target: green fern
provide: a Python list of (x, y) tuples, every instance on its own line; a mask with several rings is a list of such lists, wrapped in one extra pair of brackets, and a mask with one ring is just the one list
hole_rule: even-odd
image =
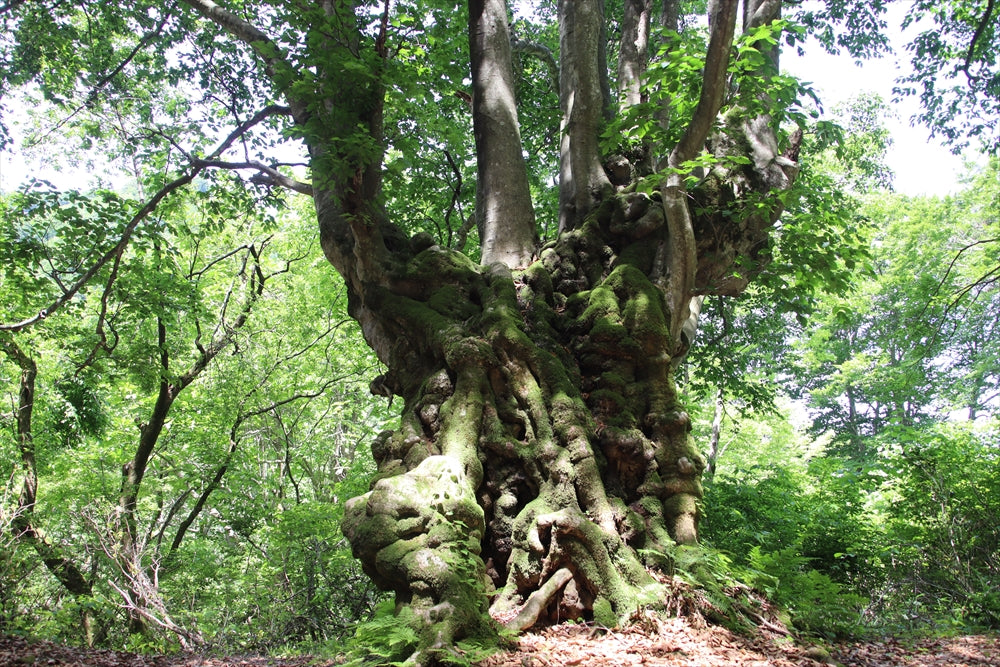
[[(402, 621), (395, 612), (393, 601), (389, 600), (379, 604), (372, 620), (359, 625), (348, 651), (348, 660), (345, 664), (349, 667), (367, 667), (373, 665), (403, 665), (405, 660), (417, 649), (419, 638), (417, 634), (408, 623)], [(400, 614), (405, 614), (410, 611), (404, 607)]]

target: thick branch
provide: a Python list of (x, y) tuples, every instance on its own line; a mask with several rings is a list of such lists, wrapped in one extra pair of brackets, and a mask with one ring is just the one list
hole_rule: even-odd
[(783, 0), (757, 0), (758, 4), (748, 2), (747, 5), (748, 12), (744, 22), (744, 30), (747, 31), (760, 27), (774, 21), (779, 15)]
[(522, 39), (512, 38), (510, 44), (511, 48), (513, 52), (526, 54), (536, 58), (546, 65), (549, 72), (554, 90), (558, 91), (559, 87), (559, 66), (554, 55), (550, 49), (541, 43)]
[[(241, 312), (231, 324), (221, 327), (221, 331), (201, 353), (192, 365), (172, 382), (169, 381), (169, 359), (166, 348), (166, 332), (161, 320), (158, 324), (158, 341), (161, 351), (161, 381), (156, 401), (148, 421), (140, 426), (140, 439), (132, 460), (124, 466), (120, 502), (120, 508), (124, 515), (126, 527), (130, 531), (134, 526), (134, 514), (140, 488), (150, 458), (165, 424), (172, 404), (179, 394), (198, 377), (215, 357), (231, 343), (236, 333), (245, 323), (251, 308), (263, 291), (265, 281), (254, 278)], [(248, 252), (258, 259), (254, 248), (249, 248)]]
[(697, 247), (682, 169), (685, 162), (692, 160), (703, 150), (707, 139), (714, 126), (727, 89), (729, 59), (735, 31), (738, 0), (720, 0), (715, 5), (716, 10), (710, 21), (711, 33), (703, 76), (702, 90), (692, 118), (680, 140), (671, 153), (668, 162), (670, 169), (663, 192), (663, 204), (670, 242), (660, 254), (667, 285), (662, 285), (671, 301), (670, 341), (679, 346), (682, 327), (689, 317), (689, 303), (694, 285), (697, 268)]
[(231, 162), (216, 160), (196, 160), (195, 164), (202, 166), (231, 170), (253, 169), (259, 172), (250, 179), (253, 184), (276, 185), (311, 197), (314, 191), (310, 184), (301, 182), (282, 174), (275, 169), (257, 161)]
[(641, 103), (641, 86), (647, 63), (652, 5), (652, 0), (625, 0), (618, 68), (618, 83), (619, 105), (624, 109)]
[(680, 0), (663, 0), (660, 13), (660, 23), (663, 28), (676, 32), (679, 30), (680, 16)]
[(21, 456), (23, 479), (22, 491), (18, 503), (28, 513), (34, 510), (37, 491), (37, 482), (34, 445), (32, 431), (32, 416), (34, 404), (35, 380), (37, 373), (37, 366), (33, 358), (22, 350), (11, 337), (4, 336), (0, 341), (4, 353), (21, 369), (16, 424), (19, 451)]
[(598, 142), (600, 125), (604, 120), (607, 101), (605, 95), (606, 56), (602, 43), (604, 35), (604, 0), (560, 0), (558, 4), (560, 39), (560, 104), (562, 113), (561, 130), (559, 189), (560, 193), (559, 231), (577, 228), (600, 200), (613, 189), (603, 167)]
[(206, 18), (252, 48), (257, 55), (266, 63), (265, 73), (272, 78), (274, 73), (282, 69), (290, 70), (294, 69), (283, 57), (279, 48), (267, 34), (252, 24), (218, 5), (211, 0), (181, 0)]
[(981, 78), (971, 74), (969, 70), (976, 55), (976, 47), (986, 28), (990, 25), (995, 7), (995, 0), (989, 0), (983, 16), (979, 22), (969, 45), (962, 68), (970, 84), (977, 82)]

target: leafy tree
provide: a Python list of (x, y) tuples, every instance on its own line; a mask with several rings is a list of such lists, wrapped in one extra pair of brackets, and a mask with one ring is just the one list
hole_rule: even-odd
[[(399, 427), (378, 437), (372, 448), (378, 469), (371, 491), (347, 503), (343, 528), (369, 576), (396, 595), (400, 619), (417, 635), (412, 662), (429, 662), (465, 636), (496, 636), (491, 616), (518, 630), (552, 617), (627, 617), (639, 604), (657, 599), (657, 586), (639, 555), (696, 542), (703, 459), (689, 435), (691, 421), (674, 386), (674, 371), (690, 347), (697, 321), (696, 295), (737, 295), (769, 265), (774, 224), (794, 197), (804, 115), (801, 85), (778, 72), (779, 43), (803, 36), (782, 19), (780, 2), (710, 3), (707, 30), (691, 17), (695, 8), (669, 2), (657, 13), (648, 1), (614, 5), (597, 0), (546, 2), (522, 43), (510, 39), (506, 3), (413, 0), (406, 2), (232, 3), (186, 0), (175, 5), (18, 2), (0, 8), (8, 39), (3, 46), (4, 93), (27, 95), (109, 160), (131, 164), (145, 203), (123, 203), (116, 233), (94, 250), (45, 306), (11, 316), (0, 330), (21, 335), (67, 308), (98, 274), (114, 283), (124, 248), (140, 244), (157, 296), (135, 330), (144, 332), (146, 365), (158, 369), (145, 386), (161, 397), (142, 433), (162, 432), (162, 411), (220, 349), (185, 328), (191, 366), (172, 363), (165, 305), (195, 307), (181, 285), (158, 279), (168, 246), (141, 234), (199, 178), (209, 178), (205, 207), (243, 201), (243, 210), (267, 210), (275, 186), (312, 196), (323, 253), (346, 281), (349, 311), (387, 371), (371, 383), (376, 393), (403, 399)], [(549, 91), (516, 85), (529, 53), (545, 61), (558, 43), (558, 127), (553, 127)], [(476, 148), (475, 216), (481, 265), (458, 251), (467, 226), (470, 135)], [(802, 239), (831, 237), (831, 220), (798, 216), (783, 229), (806, 228)], [(467, 18), (471, 92), (456, 52), (455, 16)], [(126, 474), (122, 507), (130, 536), (138, 481)], [(527, 173), (553, 162), (531, 157), (559, 145), (558, 174)], [(866, 25), (849, 24), (850, 42), (860, 49), (871, 37)], [(140, 443), (130, 473), (141, 473), (150, 449)], [(535, 216), (557, 180), (556, 209)], [(619, 80), (612, 86), (608, 55), (617, 56)], [(660, 22), (662, 37), (651, 48), (652, 21)], [(300, 141), (287, 159), (278, 147)], [(519, 114), (537, 100), (544, 112)], [(540, 247), (538, 220), (551, 240)], [(804, 264), (814, 256), (802, 251), (791, 259)], [(837, 6), (826, 21), (849, 15)], [(245, 194), (224, 198), (223, 185)], [(231, 326), (217, 331), (231, 345)]]
[(930, 128), (932, 136), (939, 136), (959, 150), (965, 147), (974, 139), (987, 149), (995, 151), (1000, 141), (1000, 76), (996, 55), (1000, 40), (997, 17), (997, 8), (992, 0), (969, 2), (952, 1), (943, 3), (914, 2), (915, 11), (907, 15), (902, 27), (913, 27), (920, 31), (906, 49), (911, 59), (912, 72), (900, 78), (896, 93), (901, 96), (919, 95), (922, 107), (918, 119)]
[(998, 531), (996, 423), (986, 424), (938, 424), (915, 432), (899, 431), (886, 446), (887, 463), (894, 473), (884, 500), (884, 511), (888, 518), (889, 554), (885, 564), (888, 576), (877, 597), (878, 607), (910, 625), (932, 619), (969, 626), (997, 628), (1000, 624), (1000, 563), (997, 558), (1000, 535)]
[(854, 294), (833, 298), (823, 319), (818, 319), (799, 349), (800, 375), (815, 413), (815, 429), (833, 431), (838, 442), (848, 443), (858, 458), (866, 458), (865, 443), (888, 428), (919, 426), (943, 419), (951, 412), (962, 410), (971, 418), (994, 411), (996, 384), (994, 352), (996, 288), (990, 279), (995, 263), (994, 242), (988, 238), (994, 213), (979, 202), (996, 192), (995, 171), (992, 167), (975, 180), (976, 186), (951, 199), (909, 198), (885, 194), (868, 201), (866, 215), (881, 222), (883, 228), (874, 232), (871, 241), (874, 274), (859, 283)]
[[(189, 619), (200, 614), (205, 600), (179, 583), (197, 578), (196, 569), (183, 566), (186, 543), (207, 534), (225, 542), (226, 534), (259, 541), (261, 517), (274, 516), (276, 504), (331, 499), (361, 440), (370, 437), (384, 418), (363, 400), (342, 413), (351, 423), (322, 426), (326, 416), (347, 395), (359, 393), (350, 382), (373, 362), (363, 353), (329, 355), (345, 336), (344, 298), (305, 287), (330, 278), (314, 260), (310, 272), (288, 270), (302, 262), (316, 238), (297, 231), (291, 217), (277, 240), (271, 216), (249, 215), (243, 201), (210, 195), (206, 184), (133, 238), (93, 287), (84, 285), (62, 311), (42, 326), (3, 335), (5, 388), (15, 409), (4, 415), (17, 439), (4, 442), (12, 467), (2, 470), (11, 483), (3, 517), (16, 544), (32, 549), (74, 601), (46, 602), (13, 621), (19, 626), (39, 629), (39, 614), (54, 605), (56, 615), (74, 606), (82, 614), (85, 640), (95, 643), (161, 627), (185, 643), (203, 639)], [(63, 296), (84, 264), (79, 255), (91, 248), (90, 229), (115, 221), (101, 207), (121, 200), (108, 192), (59, 192), (35, 183), (5, 199), (2, 223), (8, 258), (0, 275), (6, 319), (16, 320)], [(242, 489), (265, 488), (256, 505), (248, 507), (246, 492), (226, 489), (231, 476)], [(345, 558), (343, 545), (325, 541), (323, 559)], [(323, 452), (299, 451), (314, 437), (326, 442)], [(209, 555), (220, 546), (211, 539), (193, 549)], [(21, 548), (10, 561), (14, 572), (27, 557)], [(119, 611), (128, 617), (126, 628), (116, 622)], [(244, 450), (257, 448), (255, 465)], [(53, 634), (65, 632), (65, 614)], [(338, 568), (333, 577), (346, 575), (350, 568)], [(294, 598), (302, 595), (293, 579)]]
[(855, 588), (871, 598), (869, 609), (873, 622), (909, 626), (939, 622), (995, 626), (996, 565), (987, 553), (996, 540), (996, 530), (985, 517), (994, 515), (989, 488), (993, 484), (996, 420), (996, 314), (995, 249), (991, 228), (995, 223), (995, 208), (983, 203), (996, 201), (996, 167), (991, 164), (973, 174), (965, 191), (949, 198), (910, 198), (881, 192), (868, 198), (865, 213), (882, 224), (870, 234), (873, 273), (858, 281), (854, 293), (829, 298), (797, 347), (798, 374), (814, 419), (813, 432), (830, 434), (831, 478), (854, 478), (872, 533), (841, 553), (865, 554)]

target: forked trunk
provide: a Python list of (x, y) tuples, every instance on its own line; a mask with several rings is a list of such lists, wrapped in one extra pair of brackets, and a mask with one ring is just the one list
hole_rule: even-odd
[[(703, 459), (689, 437), (690, 420), (678, 397), (672, 374), (691, 341), (692, 299), (697, 294), (738, 292), (766, 254), (768, 230), (780, 212), (780, 204), (732, 217), (728, 212), (754, 189), (787, 188), (794, 176), (794, 161), (778, 154), (769, 125), (736, 126), (709, 142), (720, 155), (758, 145), (763, 158), (746, 166), (714, 167), (699, 190), (688, 193), (680, 168), (706, 148), (727, 86), (727, 64), (737, 16), (735, 0), (716, 2), (704, 84), (695, 114), (670, 158), (671, 172), (653, 195), (628, 190), (614, 195), (597, 150), (597, 130), (607, 97), (600, 78), (602, 1), (559, 2), (563, 123), (560, 184), (560, 234), (528, 268), (514, 272), (499, 261), (485, 268), (419, 234), (408, 240), (383, 233), (392, 227), (376, 213), (343, 215), (348, 206), (327, 206), (316, 196), (326, 254), (348, 279), (352, 311), (389, 371), (372, 383), (375, 392), (404, 398), (400, 428), (381, 435), (372, 448), (378, 471), (370, 492), (348, 502), (343, 529), (367, 572), (381, 588), (395, 592), (399, 618), (420, 636), (412, 662), (432, 662), (435, 651), (448, 651), (462, 637), (496, 634), (491, 618), (517, 630), (545, 621), (584, 618), (612, 625), (657, 599), (661, 590), (647, 566), (665, 563), (670, 545), (696, 543)], [(354, 263), (359, 242), (388, 253), (365, 249), (366, 262)], [(734, 265), (745, 270), (734, 280)]]

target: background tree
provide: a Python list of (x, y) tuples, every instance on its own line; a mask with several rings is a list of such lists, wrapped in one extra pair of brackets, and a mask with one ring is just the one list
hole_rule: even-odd
[[(316, 238), (290, 227), (277, 235), (271, 216), (250, 215), (245, 201), (227, 199), (203, 181), (201, 190), (160, 211), (161, 217), (124, 249), (113, 269), (98, 272), (98, 281), (79, 290), (66, 308), (73, 316), (3, 336), (5, 389), (12, 409), (5, 413), (4, 471), (18, 500), (3, 506), (12, 545), (12, 573), (35, 552), (64, 590), (52, 592), (31, 570), (9, 585), (25, 603), (40, 589), (41, 602), (13, 606), (5, 620), (11, 629), (62, 627), (78, 612), (86, 642), (124, 644), (130, 635), (168, 635), (183, 645), (201, 641), (213, 623), (192, 624), (192, 617), (203, 605), (182, 587), (198, 574), (181, 566), (189, 540), (222, 532), (215, 539), (256, 542), (276, 504), (297, 505), (310, 498), (332, 504), (336, 485), (351, 465), (359, 431), (371, 437), (371, 414), (356, 414), (354, 424), (320, 426), (324, 413), (352, 392), (349, 382), (372, 361), (343, 353), (332, 360), (329, 349), (342, 335), (346, 315), (335, 296), (301, 287), (321, 278), (297, 268), (297, 289), (290, 284), (289, 267), (300, 265)], [(4, 320), (16, 321), (52, 303), (82, 270), (80, 257), (114, 231), (112, 215), (124, 202), (110, 192), (57, 192), (44, 184), (32, 184), (5, 199), (2, 217)], [(311, 586), (311, 610), (295, 618), (320, 617), (318, 588), (338, 588), (333, 579), (350, 573), (341, 568), (324, 584), (284, 580), (296, 600)], [(331, 452), (307, 457), (298, 452), (307, 432), (323, 428)], [(238, 487), (267, 489), (248, 507), (246, 492), (227, 490), (230, 476), (239, 477)], [(343, 548), (324, 538), (321, 561), (346, 557)], [(325, 624), (324, 633), (343, 631), (346, 620), (323, 624), (313, 619), (311, 630)], [(194, 552), (211, 554), (216, 541), (208, 538)], [(274, 629), (286, 638), (307, 630)], [(334, 383), (344, 386), (319, 401)], [(295, 315), (297, 307), (312, 314), (308, 319)]]

